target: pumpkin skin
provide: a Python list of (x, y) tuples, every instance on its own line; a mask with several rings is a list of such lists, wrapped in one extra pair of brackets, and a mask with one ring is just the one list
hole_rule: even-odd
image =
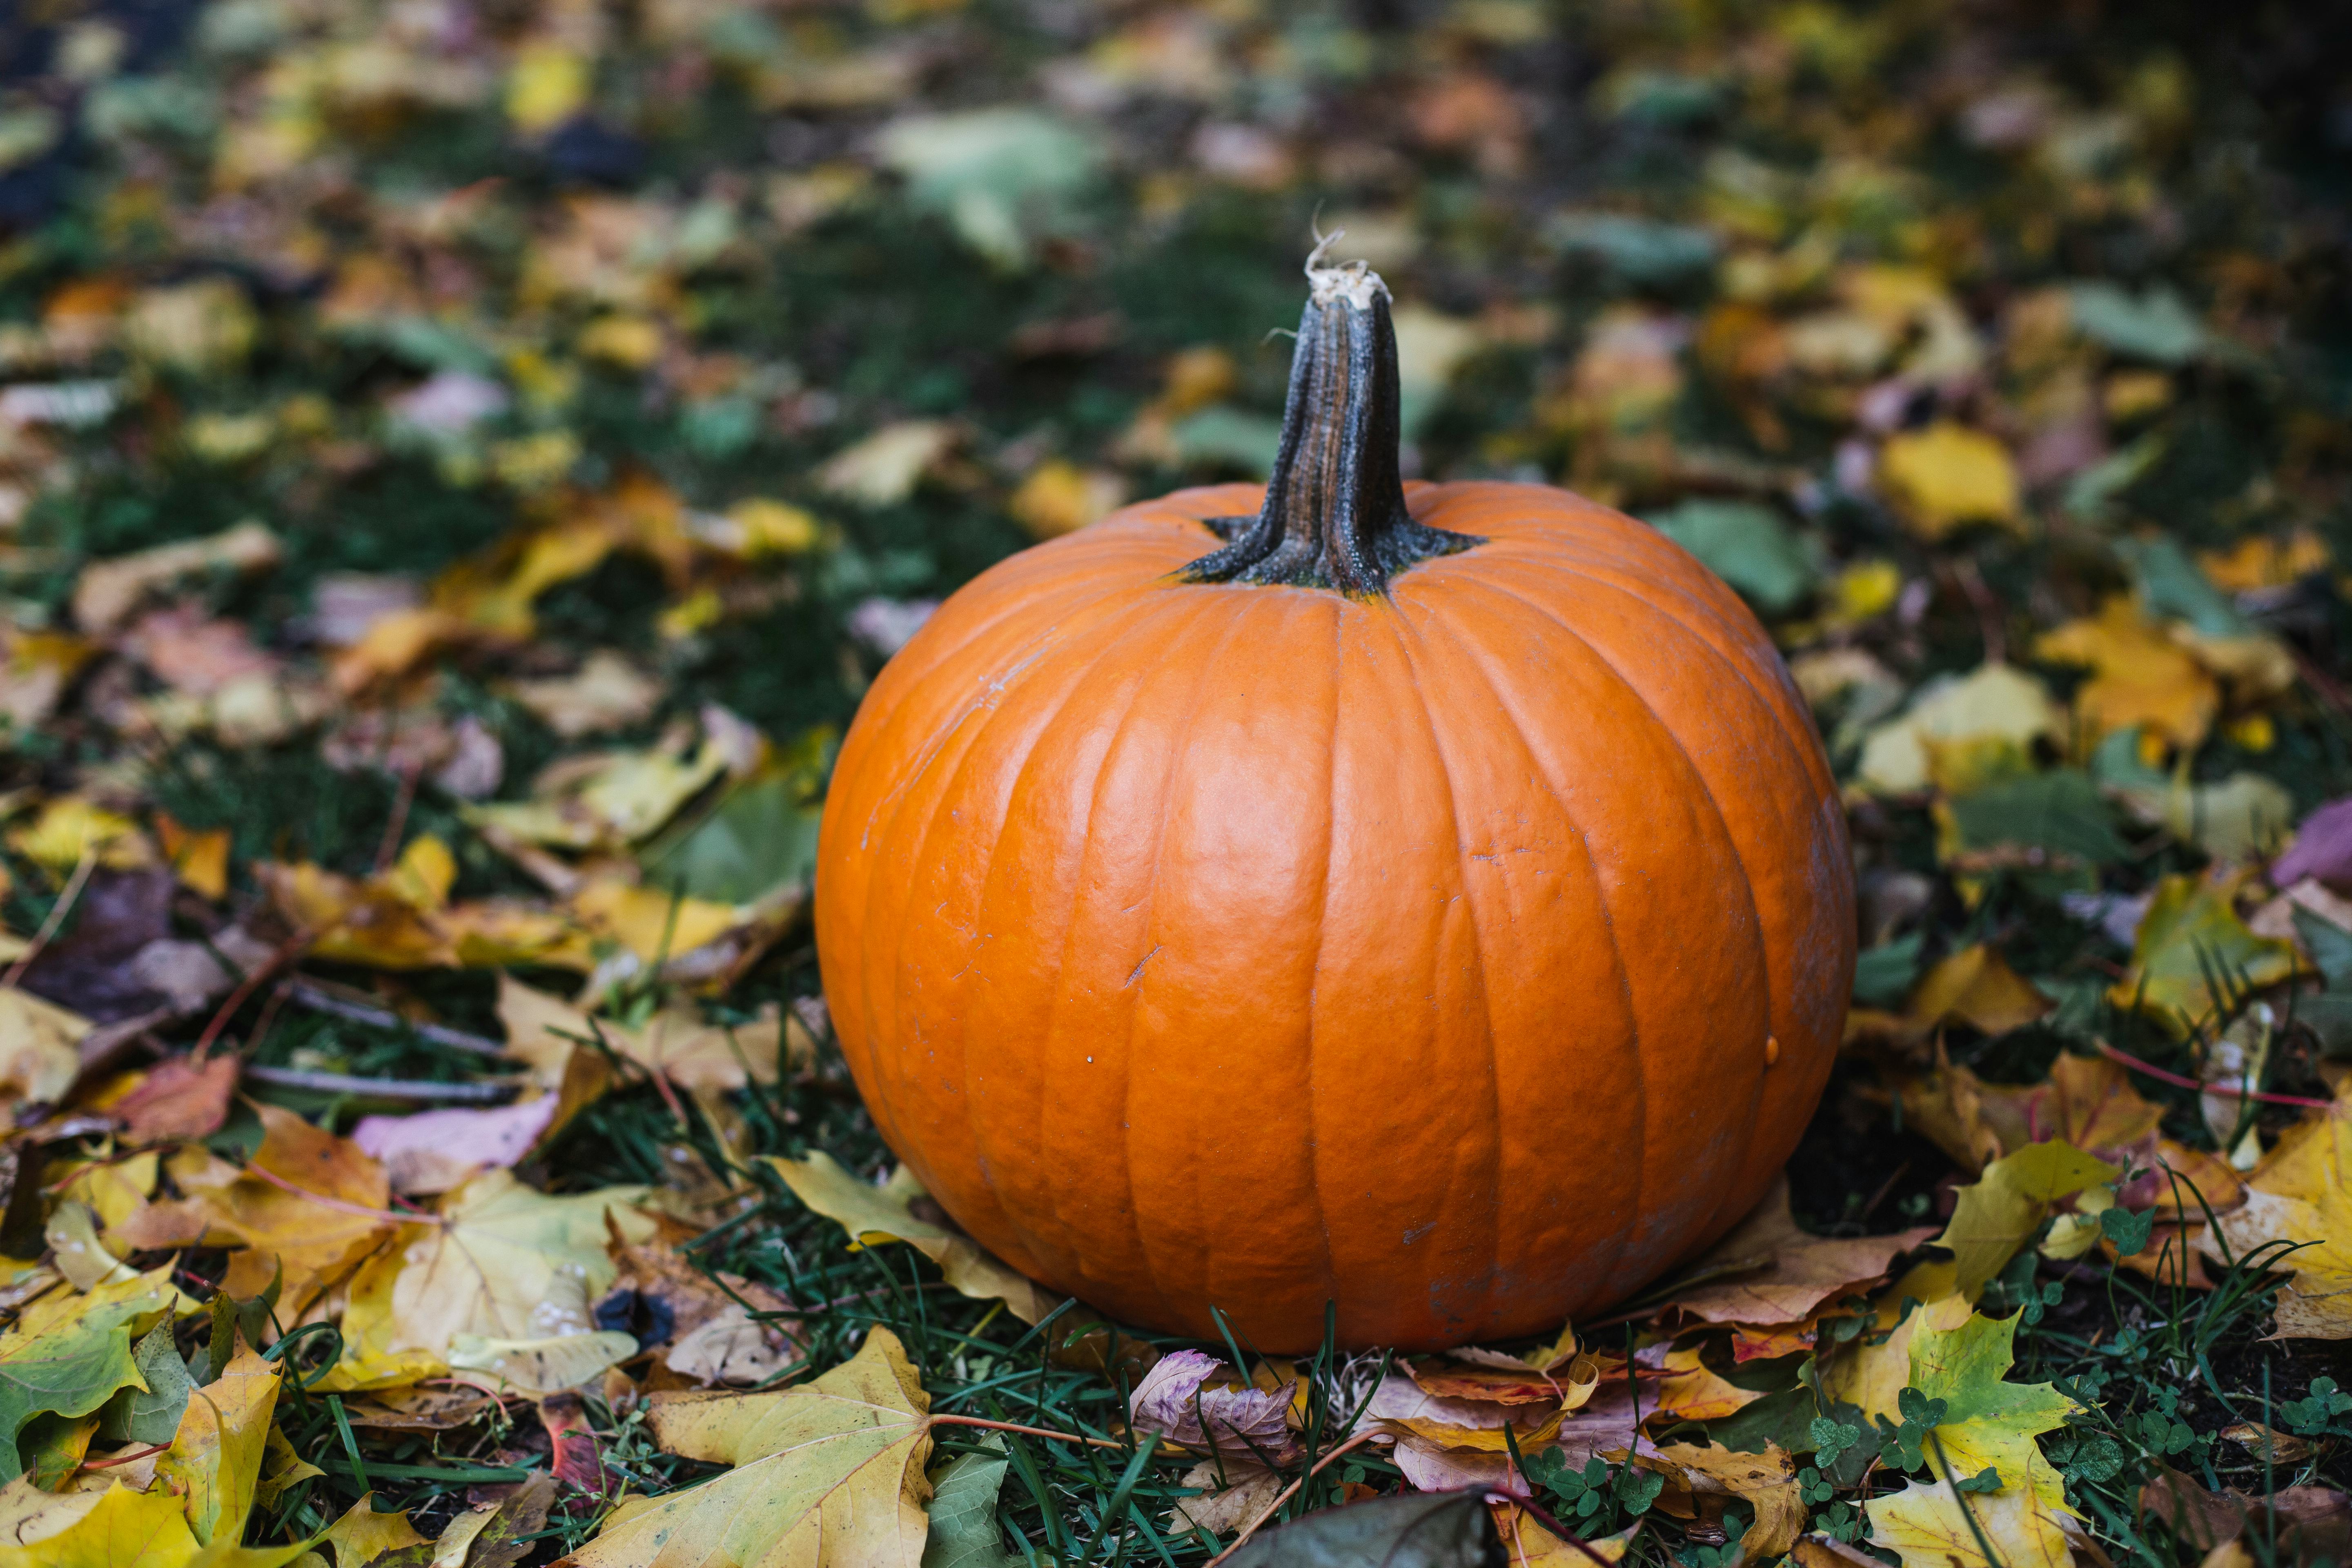
[(1708, 1245), (1756, 1204), (1793, 1149), (1827, 1079), (1853, 975), (1855, 929), (1845, 818), (1810, 716), (1765, 634), (1738, 596), (1675, 544), (1625, 516), (1542, 486), (1406, 486), (1412, 520), (1479, 540), (1399, 572), (1382, 595), (1177, 576), (1220, 543), (1203, 520), (1256, 509), (1257, 486), (1182, 490), (1006, 560), (954, 595), (881, 672), (844, 743), (823, 820), (814, 907), (824, 990), (842, 1048), (883, 1136), (954, 1218), (1007, 1263), (1130, 1324), (1213, 1337), (1213, 1307), (1265, 1352), (1303, 1352), (1323, 1340), (1328, 1300), (1344, 1345), (1431, 1349), (1528, 1335), (1603, 1309)]

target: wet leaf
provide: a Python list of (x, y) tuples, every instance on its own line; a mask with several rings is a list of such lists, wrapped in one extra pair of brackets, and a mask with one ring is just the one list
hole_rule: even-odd
[(2062, 1142), (2036, 1142), (1987, 1164), (1978, 1183), (1958, 1189), (1954, 1215), (1937, 1243), (1953, 1251), (1958, 1268), (1958, 1289), (1971, 1300), (1986, 1281), (1996, 1276), (2037, 1231), (2056, 1202), (2094, 1184), (2113, 1182), (2122, 1172)]

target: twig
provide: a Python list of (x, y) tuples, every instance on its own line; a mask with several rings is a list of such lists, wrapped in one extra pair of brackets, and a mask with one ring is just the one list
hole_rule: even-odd
[(1376, 1429), (1367, 1429), (1328, 1451), (1315, 1465), (1276, 1497), (1261, 1512), (1244, 1527), (1233, 1543), (1206, 1564), (1204, 1568), (1216, 1568), (1236, 1552), (1301, 1489), (1306, 1482), (1342, 1455), (1380, 1435)]
[(931, 1424), (962, 1426), (1037, 1436), (1055, 1440), (1075, 1442), (1124, 1451), (1126, 1446), (1115, 1440), (1061, 1432), (1051, 1429), (954, 1414), (935, 1414), (929, 1416)]
[(194, 1047), (193, 1055), (198, 1066), (203, 1064), (211, 1045), (218, 1038), (236, 1012), (267, 980), (297, 957), (322, 934), (322, 928), (310, 927), (298, 931), (243, 978), (208, 1024)]
[(411, 1021), (390, 1010), (348, 997), (320, 982), (296, 977), (282, 989), (288, 999), (308, 1009), (377, 1027), (391, 1029), (403, 1027), (430, 1042), (478, 1055), (506, 1058), (510, 1055), (505, 1043), (439, 1025)]
[(2273, 1092), (2229, 1088), (2225, 1085), (2209, 1084), (2201, 1080), (2158, 1068), (2113, 1046), (2102, 1039), (2095, 1042), (2097, 1049), (2104, 1055), (2133, 1069), (2176, 1087), (2196, 1089), (2204, 1093), (2231, 1096), (2262, 1102), (2327, 1110), (2336, 1109), (2335, 1101)]
[(76, 903), (97, 863), (96, 847), (86, 847), (60, 894), (25, 952), (0, 978), (0, 986), (14, 987), (52, 939)]
[(392, 1224), (445, 1224), (439, 1216), (422, 1213), (404, 1214), (351, 1203), (308, 1191), (257, 1163), (248, 1163), (244, 1171), (287, 1193), (331, 1210)]
[(415, 801), (421, 770), (416, 764), (412, 764), (397, 771), (399, 782), (394, 805), (373, 863), (374, 872), (380, 875), (392, 866), (400, 849), (400, 841)]
[(503, 1101), (516, 1090), (517, 1081), (449, 1083), (376, 1078), (286, 1068), (249, 1066), (243, 1070), (247, 1078), (288, 1088), (391, 1100), (467, 1104), (489, 1104)]

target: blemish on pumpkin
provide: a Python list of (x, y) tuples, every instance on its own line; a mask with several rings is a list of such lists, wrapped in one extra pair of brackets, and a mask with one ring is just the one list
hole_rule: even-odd
[(1133, 986), (1142, 976), (1150, 962), (1165, 944), (1155, 944), (1154, 948), (1145, 954), (1130, 973), (1122, 988)]
[(1768, 1035), (1765, 1044), (1765, 1060), (1768, 1067), (1777, 1065), (1780, 1053), (1780, 1047), (1776, 1037)]

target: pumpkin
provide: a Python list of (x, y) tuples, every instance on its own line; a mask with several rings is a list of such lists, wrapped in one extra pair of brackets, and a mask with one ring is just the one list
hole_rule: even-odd
[(1855, 954), (1846, 824), (1815, 730), (1768, 637), (1733, 591), (1651, 528), (1559, 489), (1512, 483), (1400, 483), (1395, 348), (1386, 290), (1374, 273), (1311, 263), (1279, 456), (1269, 484), (1181, 489), (1013, 556), (955, 593), (878, 675), (842, 746), (822, 825), (814, 914), (824, 992), (843, 1052), (884, 1139), (974, 1238), (1028, 1276), (1138, 1326), (1214, 1337), (1217, 1314), (1261, 1351), (1299, 1352), (1323, 1341), (1328, 1303), (1343, 1344), (1431, 1349), (1537, 1332), (1618, 1301), (1715, 1240), (1765, 1194), (1816, 1105), (1839, 1040)]

